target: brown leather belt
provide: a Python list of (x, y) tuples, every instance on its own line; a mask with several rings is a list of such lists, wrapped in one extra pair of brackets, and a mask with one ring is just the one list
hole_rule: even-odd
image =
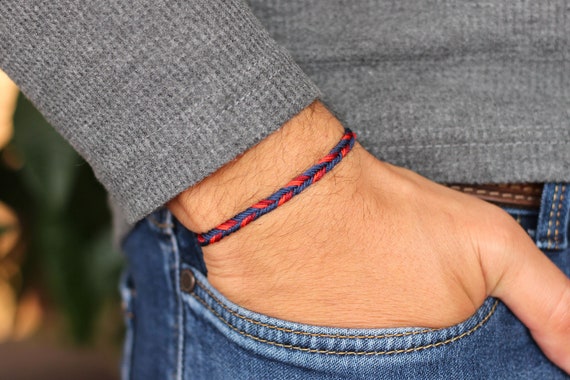
[(478, 197), (486, 201), (506, 206), (518, 206), (530, 208), (539, 208), (544, 183), (519, 183), (515, 184), (511, 183), (509, 184), (445, 184), (451, 188)]

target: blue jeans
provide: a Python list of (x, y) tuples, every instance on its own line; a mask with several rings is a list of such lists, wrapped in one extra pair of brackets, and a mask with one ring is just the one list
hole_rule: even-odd
[[(138, 223), (122, 245), (130, 263), (122, 279), (121, 290), (124, 301), (127, 329), (123, 362), (123, 379), (417, 379), (449, 379), (466, 378), (489, 379), (560, 379), (568, 377), (548, 360), (534, 343), (528, 331), (500, 300), (490, 298), (466, 321), (448, 328), (438, 329), (417, 328), (347, 329), (312, 326), (280, 320), (246, 310), (226, 299), (208, 283), (205, 265), (194, 235), (177, 221), (164, 207)], [(535, 240), (539, 248), (569, 276), (570, 272), (570, 250), (568, 246), (570, 195), (570, 184), (549, 183), (544, 188), (540, 210), (505, 208)]]

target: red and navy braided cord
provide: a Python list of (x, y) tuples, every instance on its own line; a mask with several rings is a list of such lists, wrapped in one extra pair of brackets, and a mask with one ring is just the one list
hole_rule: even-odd
[(207, 232), (197, 235), (198, 242), (202, 246), (206, 246), (214, 243), (218, 241), (285, 203), (312, 184), (318, 181), (338, 164), (354, 146), (356, 135), (349, 129), (345, 127), (345, 132), (339, 143), (324, 157), (316, 164), (292, 180), (285, 186), (270, 196), (260, 201), (223, 223)]

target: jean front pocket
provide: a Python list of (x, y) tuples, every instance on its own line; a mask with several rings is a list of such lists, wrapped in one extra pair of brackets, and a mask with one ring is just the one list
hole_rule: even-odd
[(304, 379), (371, 378), (393, 379), (412, 378), (512, 378), (515, 372), (519, 378), (565, 378), (538, 350), (525, 328), (500, 301), (490, 298), (469, 318), (460, 324), (440, 329), (419, 328), (347, 329), (306, 325), (277, 319), (247, 310), (231, 302), (213, 288), (202, 274), (190, 267), (184, 267), (191, 284), (182, 295), (185, 312), (185, 368), (192, 368), (192, 378), (300, 378)]

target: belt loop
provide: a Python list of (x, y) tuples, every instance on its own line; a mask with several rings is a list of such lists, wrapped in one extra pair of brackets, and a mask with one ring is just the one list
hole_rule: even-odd
[(542, 194), (538, 222), (536, 238), (536, 243), (539, 248), (544, 249), (566, 249), (568, 246), (568, 235), (570, 199), (570, 183), (545, 183)]

